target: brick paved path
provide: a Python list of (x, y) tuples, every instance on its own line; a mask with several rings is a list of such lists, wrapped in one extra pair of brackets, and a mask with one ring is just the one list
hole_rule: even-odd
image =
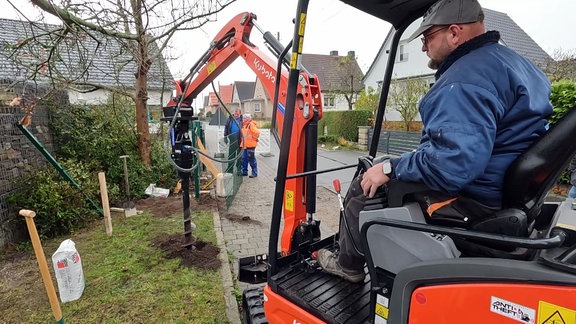
[[(238, 277), (238, 259), (268, 253), (269, 232), (271, 220), (274, 196), (276, 171), (278, 162), (278, 147), (273, 147), (270, 154), (265, 155), (257, 154), (258, 170), (258, 178), (252, 178), (244, 177), (240, 188), (234, 200), (226, 214), (221, 214), (215, 222), (215, 226), (220, 228), (225, 245), (226, 253), (235, 257), (231, 261), (231, 275), (235, 283)], [(315, 219), (321, 220), (321, 228), (322, 238), (332, 235), (337, 231), (339, 222), (339, 206), (337, 196), (331, 188), (332, 177), (341, 177), (344, 191), (347, 187), (345, 182), (351, 179), (344, 173), (340, 172), (333, 175), (328, 174), (320, 175), (318, 180)], [(323, 161), (329, 165), (323, 167), (332, 167), (349, 163), (356, 159), (354, 153), (349, 153), (350, 157), (344, 157), (336, 156), (332, 161), (331, 152), (325, 152), (328, 158)], [(229, 312), (233, 312), (234, 302), (230, 300), (232, 283), (229, 276), (223, 274), (225, 289), (227, 293)], [(242, 291), (255, 285), (237, 282), (235, 286)], [(238, 317), (229, 316), (231, 322), (236, 322)], [(335, 160), (346, 160), (340, 163)], [(242, 220), (246, 215), (249, 219)]]
[[(238, 275), (238, 258), (268, 253), (269, 231), (274, 198), (276, 170), (278, 158), (276, 152), (271, 156), (257, 155), (259, 174), (257, 178), (244, 178), (241, 187), (228, 211), (229, 218), (224, 215), (220, 215), (222, 229), (227, 250), (236, 258), (233, 263), (233, 275), (236, 279)], [(321, 226), (322, 238), (334, 234), (338, 227), (339, 207), (336, 194), (324, 187), (317, 186), (317, 202), (316, 219), (321, 219)], [(239, 282), (239, 288), (244, 289), (249, 286)], [(243, 216), (249, 216), (249, 220), (238, 220)]]

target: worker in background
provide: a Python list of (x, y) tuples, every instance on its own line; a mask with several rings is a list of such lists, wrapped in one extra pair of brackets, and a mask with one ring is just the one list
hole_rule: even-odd
[(242, 162), (242, 175), (247, 177), (248, 173), (248, 165), (250, 165), (251, 171), (250, 178), (254, 178), (258, 176), (257, 162), (255, 154), (255, 149), (258, 144), (258, 140), (260, 133), (260, 131), (252, 117), (249, 113), (245, 113), (243, 117), (242, 136), (242, 145), (243, 149)]
[[(548, 118), (553, 112), (549, 101), (550, 84), (545, 74), (531, 62), (500, 43), (499, 31), (485, 31), (483, 10), (477, 0), (439, 0), (424, 15), (420, 26), (409, 39), (409, 42), (421, 35), (422, 49), (429, 58), (428, 66), (435, 71), (436, 81), (419, 103), (419, 110), (424, 128), (421, 142), (415, 151), (375, 164), (351, 183), (348, 200), (371, 198), (394, 177), (400, 181), (423, 183), (432, 190), (419, 202), (431, 220), (455, 213), (463, 223), (487, 217), (501, 208), (503, 179), (508, 166), (537, 139), (545, 133)], [(345, 215), (352, 237), (341, 226), (339, 240), (340, 251), (334, 252), (322, 248), (318, 253), (318, 261), (325, 271), (353, 282), (363, 282), (365, 258), (354, 249), (352, 239), (360, 246), (358, 223), (359, 210), (351, 204), (345, 207)], [(440, 200), (432, 193), (445, 197)]]
[(235, 108), (233, 114), (226, 120), (224, 132), (224, 141), (229, 147), (228, 164), (226, 168), (226, 173), (233, 173), (234, 169), (234, 165), (236, 165), (236, 169), (240, 170), (241, 161), (240, 156), (240, 147), (239, 140), (240, 130), (243, 124), (243, 120), (241, 110), (240, 108)]

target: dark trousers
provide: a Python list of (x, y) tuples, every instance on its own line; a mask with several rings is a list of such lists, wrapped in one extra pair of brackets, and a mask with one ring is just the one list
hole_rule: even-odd
[(356, 249), (363, 253), (360, 240), (359, 221), (359, 212), (363, 209), (367, 199), (364, 195), (360, 185), (362, 174), (352, 181), (344, 200), (344, 209), (343, 216), (346, 219), (341, 219), (339, 227), (339, 247), (340, 251), (338, 257), (339, 264), (344, 268), (351, 270), (362, 270), (364, 267), (365, 259)]
[[(364, 250), (360, 242), (359, 213), (365, 209), (373, 209), (377, 204), (379, 209), (388, 207), (386, 190), (379, 190), (374, 199), (368, 199), (364, 195), (360, 185), (362, 174), (352, 181), (344, 202), (344, 219), (340, 220), (339, 233), (339, 245), (340, 251), (338, 257), (339, 264), (344, 268), (351, 270), (358, 270), (363, 269), (365, 261), (363, 256)], [(492, 207), (484, 205), (472, 199), (464, 197), (460, 197), (456, 199), (433, 212), (434, 217), (427, 218), (429, 223), (447, 226), (456, 226), (453, 219), (470, 219), (470, 224), (474, 224), (476, 220), (480, 221), (494, 214), (501, 207)], [(450, 200), (453, 196), (438, 192), (432, 191), (424, 191), (414, 195), (416, 200), (420, 205), (425, 215), (430, 204)], [(383, 254), (387, 251), (381, 251)], [(464, 254), (466, 251), (461, 250)]]
[(243, 150), (242, 165), (242, 174), (247, 175), (248, 173), (248, 165), (250, 165), (253, 177), (258, 175), (257, 162), (255, 155), (255, 148), (247, 148)]

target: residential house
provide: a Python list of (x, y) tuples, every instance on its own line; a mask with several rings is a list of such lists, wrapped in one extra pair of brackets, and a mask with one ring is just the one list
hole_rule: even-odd
[(216, 112), (218, 108), (219, 106), (220, 108), (220, 102), (216, 93), (214, 92), (209, 92), (208, 96), (205, 97), (207, 98), (203, 101), (206, 103), (204, 107), (204, 111), (205, 115), (210, 115)]
[[(59, 52), (55, 55), (58, 59), (51, 68), (56, 69), (51, 72), (43, 61), (47, 58), (49, 52), (36, 42), (26, 43), (22, 41), (33, 37), (39, 42), (49, 43), (50, 36), (45, 34), (49, 31), (58, 29), (62, 26), (7, 19), (0, 19), (0, 28), (2, 32), (0, 36), (0, 84), (4, 91), (14, 91), (15, 85), (30, 84), (52, 85), (56, 78), (74, 80), (65, 86), (71, 104), (98, 104), (106, 101), (111, 93), (105, 88), (111, 88), (134, 91), (135, 75), (138, 67), (133, 56), (124, 44), (111, 37), (97, 39), (93, 37), (99, 37), (97, 33), (76, 35), (72, 34), (61, 42), (58, 48)], [(148, 74), (148, 104), (159, 115), (163, 104), (169, 99), (173, 85), (173, 78), (163, 56), (159, 53), (155, 43), (150, 43), (153, 61)], [(32, 82), (28, 82), (32, 74), (37, 69), (40, 73)], [(14, 52), (10, 49), (17, 45), (22, 45), (21, 50)], [(100, 85), (100, 89), (93, 90), (90, 84)]]
[(234, 83), (229, 85), (219, 85), (218, 93), (213, 92), (209, 92), (208, 99), (204, 99), (204, 103), (207, 103), (207, 106), (204, 106), (204, 113), (209, 115), (213, 114), (217, 112), (218, 108), (222, 107), (222, 102), (232, 113), (232, 102), (234, 87)]
[(271, 98), (265, 88), (260, 79), (256, 78), (256, 80), (254, 83), (254, 89), (253, 94), (251, 98), (247, 100), (243, 111), (250, 113), (257, 119), (268, 120), (272, 120), (273, 104), (273, 98)]
[[(356, 60), (354, 51), (349, 51), (346, 56), (339, 56), (337, 51), (331, 51), (330, 55), (312, 54), (302, 54), (302, 65), (311, 73), (317, 75), (323, 97), (324, 111), (337, 110), (348, 110), (351, 102), (352, 108), (359, 93), (364, 87), (362, 82), (363, 74)], [(251, 113), (255, 119), (264, 120), (271, 120), (273, 111), (273, 98), (266, 90), (260, 79), (256, 78), (255, 82), (237, 81), (233, 84), (233, 94), (230, 103), (223, 101), (231, 108), (240, 107), (243, 112)], [(211, 91), (205, 111), (215, 111), (220, 105), (216, 98), (215, 94)], [(221, 97), (225, 97), (222, 86), (220, 86)]]
[(357, 96), (364, 87), (363, 81), (364, 75), (357, 62), (354, 51), (349, 51), (346, 56), (339, 56), (337, 51), (331, 51), (330, 55), (312, 54), (302, 54), (302, 64), (309, 72), (317, 75), (320, 87), (323, 97), (323, 111), (340, 110), (346, 110), (350, 109), (350, 103), (353, 108)]
[[(6, 198), (24, 183), (22, 180), (30, 175), (27, 171), (40, 169), (48, 162), (41, 152), (47, 151), (53, 154), (55, 149), (49, 125), (48, 109), (44, 104), (35, 108), (33, 125), (28, 129), (42, 145), (43, 150), (34, 150), (28, 138), (15, 129), (14, 124), (23, 114), (15, 107), (4, 107), (16, 96), (32, 99), (44, 96), (47, 92), (56, 93), (61, 104), (68, 103), (86, 105), (98, 104), (107, 101), (111, 92), (103, 89), (120, 89), (134, 92), (135, 76), (138, 68), (134, 58), (125, 46), (112, 37), (100, 37), (96, 32), (91, 35), (85, 34), (69, 33), (59, 42), (57, 47), (44, 47), (41, 43), (51, 43), (54, 37), (50, 32), (63, 27), (56, 25), (39, 24), (27, 21), (0, 19), (0, 107), (2, 114), (0, 121), (0, 137), (2, 141), (0, 145), (0, 246), (26, 238), (23, 229)], [(156, 52), (150, 68), (148, 83), (149, 108), (157, 107), (158, 115), (171, 93), (173, 78), (162, 56), (152, 42), (152, 52)], [(49, 55), (54, 59), (49, 66), (45, 62)], [(99, 89), (89, 85), (99, 85)], [(25, 41), (34, 38), (31, 42)]]
[[(350, 106), (354, 109), (354, 103), (361, 90), (364, 89), (363, 79), (364, 75), (358, 64), (354, 51), (349, 51), (346, 56), (339, 56), (338, 51), (332, 50), (329, 55), (319, 54), (309, 54), (303, 53), (301, 59), (302, 66), (311, 74), (316, 74), (318, 79), (322, 96), (323, 111), (349, 110)], [(255, 98), (261, 99), (264, 105), (262, 115), (266, 118), (271, 118), (272, 114), (272, 104), (273, 98), (269, 98), (258, 79), (255, 90)]]
[(254, 101), (254, 95), (256, 82), (244, 81), (235, 81), (234, 85), (232, 102), (233, 104), (233, 108), (240, 108), (243, 113), (249, 113), (253, 115), (253, 118), (260, 119), (264, 119), (264, 116), (261, 115), (262, 109), (261, 102), (258, 100)]
[[(501, 43), (509, 47), (530, 60), (542, 68), (552, 60), (550, 56), (505, 13), (484, 8), (486, 30), (499, 30), (501, 37)], [(410, 43), (406, 40), (416, 29), (420, 24), (421, 20), (417, 20), (407, 28), (402, 37), (397, 52), (394, 69), (394, 78), (401, 80), (405, 78), (411, 78), (415, 77), (423, 79), (431, 85), (435, 82), (434, 77), (434, 70), (427, 67), (428, 58), (425, 53), (421, 51), (422, 45), (418, 38)], [(363, 80), (366, 88), (370, 87), (377, 89), (381, 86), (385, 68), (388, 60), (389, 49), (392, 41), (393, 29), (388, 34), (377, 55), (366, 74)], [(400, 113), (388, 108), (384, 119), (392, 121), (401, 121)]]
[(234, 84), (229, 84), (231, 85), (220, 85), (219, 88), (219, 92), (220, 98), (225, 105), (229, 107), (232, 103), (234, 88)]

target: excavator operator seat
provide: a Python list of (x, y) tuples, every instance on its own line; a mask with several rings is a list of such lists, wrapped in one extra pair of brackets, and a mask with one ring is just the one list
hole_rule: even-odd
[(556, 123), (526, 151), (515, 160), (509, 167), (505, 176), (503, 192), (503, 209), (510, 208), (519, 209), (526, 213), (529, 224), (534, 222), (540, 214), (546, 195), (565, 170), (576, 152), (576, 105), (565, 116)]
[[(422, 261), (431, 261), (459, 257), (460, 253), (451, 238), (445, 235), (436, 234), (391, 227), (379, 223), (369, 227), (366, 234), (366, 238), (369, 245), (368, 253), (371, 253), (371, 258), (374, 265), (395, 274), (411, 264)], [(412, 202), (400, 207), (385, 208), (380, 210), (361, 211), (359, 215), (361, 228), (364, 223), (380, 219), (390, 219), (420, 223), (425, 223), (424, 215), (418, 203)]]

